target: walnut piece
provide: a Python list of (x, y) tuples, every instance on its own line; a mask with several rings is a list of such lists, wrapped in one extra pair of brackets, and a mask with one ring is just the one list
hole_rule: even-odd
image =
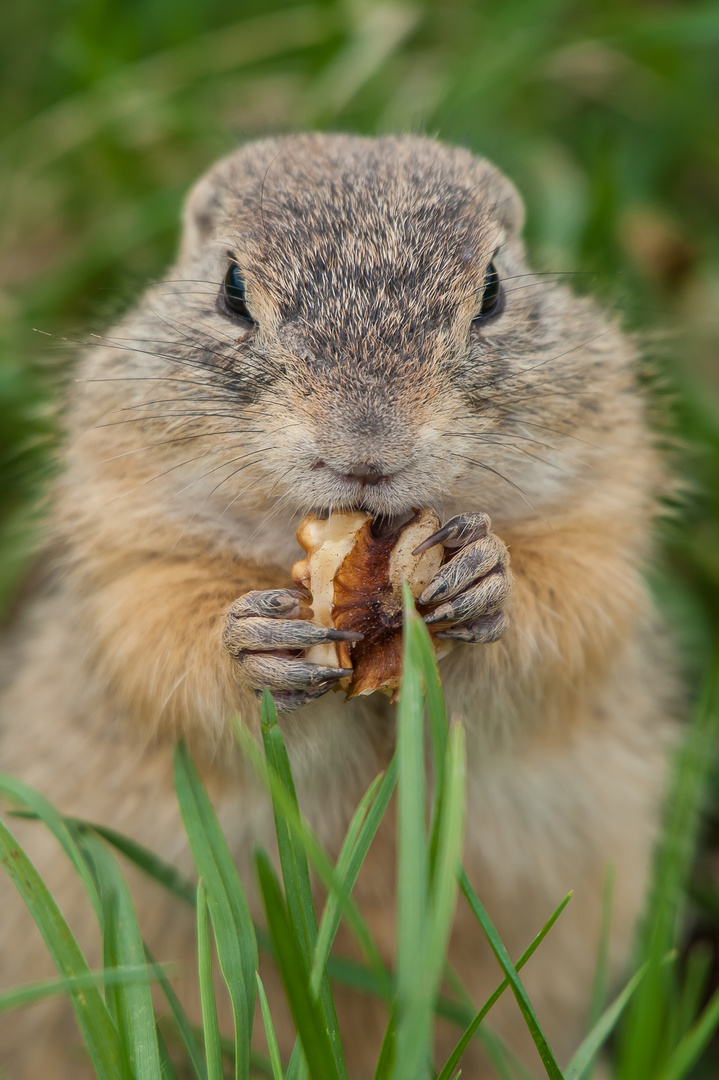
[(440, 528), (440, 521), (431, 509), (416, 510), (411, 520), (389, 532), (373, 529), (373, 518), (361, 512), (333, 513), (324, 521), (311, 514), (304, 518), (297, 532), (298, 541), (308, 555), (293, 566), (292, 574), (296, 584), (311, 592), (312, 620), (315, 624), (363, 633), (364, 641), (315, 646), (307, 651), (307, 659), (317, 664), (354, 668), (352, 677), (340, 683), (348, 698), (370, 694), (378, 690), (397, 691), (402, 663), (402, 580), (407, 581), (414, 596), (418, 596), (436, 573), (443, 561), (444, 547), (437, 545), (417, 556), (411, 552)]

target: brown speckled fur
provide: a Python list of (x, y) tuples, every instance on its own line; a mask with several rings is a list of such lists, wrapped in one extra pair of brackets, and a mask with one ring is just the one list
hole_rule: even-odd
[[(469, 760), (468, 871), (515, 958), (569, 889), (574, 900), (525, 971), (527, 986), (560, 1059), (565, 1061), (582, 1036), (597, 938), (602, 877), (609, 862), (618, 868), (612, 951), (613, 974), (621, 972), (643, 896), (664, 781), (671, 684), (642, 578), (661, 473), (648, 437), (630, 343), (596, 306), (528, 269), (520, 242), (521, 204), (511, 185), (485, 161), (429, 140), (310, 135), (253, 143), (222, 161), (196, 187), (188, 201), (179, 261), (102, 342), (82, 356), (69, 412), (65, 469), (52, 498), (50, 581), (13, 629), (0, 734), (0, 765), (42, 789), (62, 811), (109, 823), (190, 870), (171, 785), (171, 742), (182, 732), (198, 756), (239, 865), (246, 871), (252, 842), (269, 842), (272, 821), (255, 783), (237, 759), (224, 720), (236, 710), (254, 727), (258, 707), (220, 643), (225, 611), (244, 592), (288, 585), (297, 521), (308, 509), (347, 501), (339, 478), (360, 457), (396, 477), (367, 494), (369, 509), (387, 515), (430, 504), (445, 519), (462, 511), (485, 511), (512, 554), (511, 630), (495, 645), (460, 644), (441, 664), (450, 713), (466, 725)], [(384, 697), (347, 703), (332, 693), (283, 719), (304, 812), (335, 851), (357, 800), (392, 751), (392, 713)], [(0, 1060), (10, 1080), (85, 1076), (68, 1006), (52, 1002), (0, 1020)], [(3, 986), (52, 973), (38, 936), (6, 881), (0, 881), (0, 968)], [(133, 877), (144, 933), (161, 959), (182, 961), (192, 985), (192, 918), (156, 887)], [(393, 951), (393, 836), (388, 818), (358, 884), (358, 898), (388, 958)], [(68, 865), (41, 827), (20, 821), (16, 827), (87, 948), (95, 941), (91, 915)], [(371, 1077), (384, 1017), (371, 1003), (339, 995), (352, 1078)], [(477, 1002), (498, 982), (498, 970), (468, 912), (459, 906), (452, 957)], [(217, 299), (230, 256), (240, 265), (257, 331), (228, 316)], [(537, 1073), (539, 1069), (518, 1013), (508, 994), (492, 1014), (495, 1025)], [(473, 330), (487, 265), (493, 257), (506, 294), (499, 317)], [(466, 1077), (491, 1076), (473, 1050), (463, 1063)], [(457, 1032), (440, 1034), (440, 1055)], [(320, 458), (336, 470), (312, 468)]]

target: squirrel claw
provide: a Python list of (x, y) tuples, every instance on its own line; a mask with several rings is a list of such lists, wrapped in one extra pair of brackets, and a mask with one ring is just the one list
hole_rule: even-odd
[(452, 550), (465, 546), (488, 535), (491, 524), (490, 518), (485, 513), (465, 513), (454, 517), (441, 528), (421, 543), (412, 553), (416, 556), (436, 545), (441, 544), (446, 548)]
[(423, 617), (427, 625), (448, 624), (436, 635), (441, 638), (473, 642), (496, 640), (507, 628), (508, 620), (501, 614), (512, 590), (512, 577), (509, 568), (509, 553), (505, 544), (497, 535), (488, 531), (491, 523), (487, 515), (478, 513), (461, 515), (451, 520), (435, 536), (444, 535), (443, 545), (459, 549), (439, 570), (418, 598), (421, 605), (439, 605)]

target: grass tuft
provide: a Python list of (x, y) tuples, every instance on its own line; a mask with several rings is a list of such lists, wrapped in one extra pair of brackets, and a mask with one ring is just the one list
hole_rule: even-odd
[[(57, 838), (95, 907), (103, 942), (104, 971), (92, 972), (46, 887), (5, 826), (0, 824), (0, 859), (39, 925), (59, 972), (59, 979), (20, 988), (0, 996), (0, 1009), (7, 1011), (61, 992), (69, 995), (90, 1060), (100, 1080), (157, 1080), (161, 1077), (225, 1080), (225, 1061), (230, 1061), (236, 1080), (260, 1074), (276, 1080), (347, 1080), (347, 1065), (334, 1002), (333, 982), (377, 996), (387, 1010), (387, 1025), (375, 1072), (376, 1080), (452, 1080), (471, 1042), (478, 1038), (501, 1080), (526, 1080), (527, 1071), (491, 1028), (491, 1009), (508, 988), (514, 995), (549, 1080), (586, 1080), (614, 1030), (621, 1029), (614, 1054), (617, 1080), (682, 1080), (692, 1075), (719, 1025), (719, 994), (703, 1004), (708, 965), (706, 955), (697, 951), (683, 976), (677, 961), (684, 891), (695, 845), (710, 746), (719, 726), (719, 660), (678, 757), (649, 907), (638, 941), (635, 971), (604, 1009), (613, 878), (607, 880), (590, 1030), (569, 1064), (561, 1069), (518, 973), (544, 941), (571, 898), (566, 896), (523, 954), (513, 963), (461, 864), (466, 800), (464, 731), (459, 724), (448, 724), (429, 635), (406, 589), (403, 676), (397, 715), (397, 750), (385, 774), (370, 784), (353, 817), (335, 863), (301, 815), (286, 747), (271, 696), (263, 698), (260, 748), (245, 729), (238, 730), (239, 745), (265, 784), (273, 808), (278, 857), (277, 868), (262, 848), (254, 856), (267, 930), (253, 924), (246, 892), (252, 883), (241, 883), (209, 797), (184, 744), (174, 752), (177, 795), (199, 878), (196, 892), (198, 975), (202, 1020), (200, 1039), (164, 971), (143, 943), (132, 900), (112, 851), (119, 851), (160, 884), (177, 903), (193, 903), (189, 883), (160, 857), (111, 830), (60, 815), (38, 792), (2, 774), (0, 790)], [(385, 963), (351, 894), (359, 872), (395, 789), (397, 793), (397, 952), (393, 970)], [(459, 889), (464, 894), (505, 975), (504, 979), (478, 1009), (447, 962), (447, 946)], [(298, 1037), (284, 1061), (271, 1009), (258, 969), (259, 947), (278, 968)], [(222, 1036), (218, 1026), (212, 940), (235, 1018), (231, 1040)], [(457, 1024), (461, 1032), (447, 1061), (434, 1065), (434, 1023), (439, 1015)], [(367, 964), (329, 954), (342, 919), (362, 946)], [(157, 982), (167, 1001), (176, 1036), (169, 1050), (157, 1024), (150, 991)], [(251, 1050), (254, 1004), (258, 994), (270, 1057)], [(312, 874), (328, 892), (318, 917)], [(441, 993), (444, 982), (454, 991), (451, 999)]]

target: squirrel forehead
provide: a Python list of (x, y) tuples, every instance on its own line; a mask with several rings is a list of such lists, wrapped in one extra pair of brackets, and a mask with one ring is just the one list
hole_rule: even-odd
[(222, 242), (235, 253), (244, 271), (272, 292), (279, 283), (292, 292), (310, 282), (335, 290), (342, 287), (346, 271), (355, 288), (378, 289), (422, 284), (429, 293), (436, 287), (439, 300), (454, 283), (463, 292), (469, 279), (483, 273), (488, 261), (506, 238), (516, 193), (496, 169), (465, 151), (418, 138), (367, 139), (345, 136), (309, 135), (253, 143), (220, 163), (199, 186), (196, 198), (207, 221), (207, 239)]

